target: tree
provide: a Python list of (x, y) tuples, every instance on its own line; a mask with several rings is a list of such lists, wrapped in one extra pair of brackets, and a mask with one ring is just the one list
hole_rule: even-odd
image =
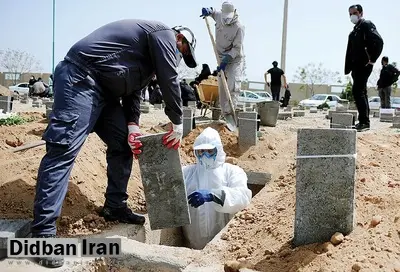
[(15, 75), (14, 78), (14, 84), (18, 83), (17, 82), (18, 75), (40, 69), (40, 62), (31, 54), (27, 52), (21, 50), (11, 49), (4, 50), (0, 50), (0, 67), (11, 73)]
[(351, 78), (349, 77), (347, 77), (347, 80), (348, 82), (344, 91), (341, 92), (340, 98), (349, 100), (350, 102), (354, 101), (354, 98), (352, 93), (352, 89), (353, 83), (352, 85)]
[(297, 82), (304, 84), (300, 89), (306, 92), (307, 95), (310, 90), (311, 95), (315, 95), (314, 94), (315, 89), (321, 86), (326, 84), (341, 83), (341, 77), (339, 72), (334, 72), (326, 68), (324, 68), (322, 62), (317, 65), (313, 63), (308, 63), (306, 66), (298, 68), (297, 73), (294, 78)]
[(187, 66), (186, 65), (183, 60), (179, 63), (179, 65), (177, 70), (178, 76), (178, 80), (195, 78), (200, 72), (199, 73), (199, 68), (201, 68), (201, 66), (197, 66), (196, 68), (190, 68)]

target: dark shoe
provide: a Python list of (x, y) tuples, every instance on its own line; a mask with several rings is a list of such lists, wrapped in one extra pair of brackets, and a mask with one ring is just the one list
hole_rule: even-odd
[(359, 132), (361, 132), (366, 131), (370, 129), (370, 125), (368, 124), (363, 124), (359, 123), (355, 125), (355, 129)]
[(104, 206), (100, 213), (100, 215), (107, 221), (118, 221), (122, 223), (132, 224), (143, 225), (145, 222), (145, 217), (141, 215), (133, 213), (132, 210), (127, 207), (119, 208), (112, 208)]
[[(62, 257), (38, 257), (34, 259), (37, 263), (45, 267), (50, 268), (58, 268), (63, 266), (64, 264), (64, 258)], [(56, 238), (56, 236), (54, 235), (37, 235), (33, 234), (32, 237), (33, 238)]]

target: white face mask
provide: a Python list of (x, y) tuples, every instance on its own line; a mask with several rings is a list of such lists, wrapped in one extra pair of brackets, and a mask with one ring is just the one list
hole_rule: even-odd
[(350, 19), (353, 24), (357, 24), (359, 20), (359, 17), (358, 16), (353, 14), (353, 15), (350, 16)]
[(200, 165), (202, 165), (206, 170), (215, 168), (215, 161), (216, 163), (215, 157), (207, 158), (209, 157), (203, 156), (200, 158), (198, 158)]

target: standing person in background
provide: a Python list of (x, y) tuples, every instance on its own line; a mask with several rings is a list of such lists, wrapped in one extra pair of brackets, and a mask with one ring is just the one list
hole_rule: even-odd
[(377, 84), (379, 95), (381, 102), (381, 108), (386, 109), (384, 108), (390, 109), (391, 107), (390, 99), (391, 97), (392, 87), (393, 83), (397, 82), (399, 76), (399, 72), (396, 67), (392, 66), (394, 65), (389, 64), (389, 60), (387, 56), (384, 56), (381, 61), (382, 67), (382, 69), (380, 73), (380, 77), (377, 83)]
[[(265, 81), (266, 83), (271, 89), (272, 96), (274, 101), (279, 101), (280, 95), (280, 90), (282, 86), (282, 78), (284, 83), (283, 85), (286, 89), (287, 83), (285, 75), (283, 70), (279, 68), (278, 67), (278, 63), (279, 62), (275, 61), (272, 63), (273, 67), (268, 70), (264, 75)], [(271, 82), (269, 83), (267, 79), (268, 74), (272, 75), (271, 76)]]
[[(218, 72), (222, 70), (225, 74), (234, 109), (235, 110), (237, 105), (238, 97), (240, 93), (241, 83), (241, 68), (244, 55), (243, 51), (244, 27), (239, 21), (239, 16), (233, 4), (225, 0), (222, 4), (221, 11), (217, 11), (212, 8), (202, 8), (202, 13), (201, 17), (211, 16), (215, 20), (216, 28), (215, 40), (218, 54), (221, 62), (217, 68)], [(222, 115), (224, 116), (233, 114), (230, 109), (229, 100), (224, 91), (222, 91), (224, 87), (221, 78), (218, 78), (219, 90), (219, 101)]]
[(352, 92), (359, 115), (359, 123), (355, 125), (355, 129), (360, 132), (370, 129), (370, 123), (369, 114), (370, 112), (367, 91), (367, 81), (373, 69), (373, 66), (382, 52), (384, 43), (374, 24), (370, 21), (363, 18), (363, 9), (360, 4), (350, 6), (348, 10), (351, 22), (355, 25), (352, 31), (349, 35), (345, 61), (345, 67), (344, 71), (346, 76), (350, 71), (353, 79), (353, 83)]

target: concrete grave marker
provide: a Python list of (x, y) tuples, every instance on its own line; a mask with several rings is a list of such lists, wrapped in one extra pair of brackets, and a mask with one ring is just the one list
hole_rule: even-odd
[(183, 137), (187, 136), (192, 130), (193, 128), (193, 109), (191, 108), (184, 108), (183, 111)]
[(305, 111), (304, 111), (297, 110), (293, 111), (293, 117), (304, 117), (305, 115)]
[(221, 115), (221, 109), (212, 109), (212, 120), (219, 120)]
[(12, 103), (11, 96), (0, 96), (0, 109), (2, 109), (4, 113), (6, 113), (11, 112), (12, 108)]
[(164, 109), (163, 108), (163, 104), (154, 104), (154, 108), (160, 110)]
[(347, 236), (353, 229), (354, 222), (355, 196), (354, 197), (356, 162), (356, 130), (350, 129), (299, 129), (297, 141), (296, 194), (295, 226), (293, 244), (297, 246), (314, 243), (327, 242), (335, 232), (340, 232)]
[(197, 107), (197, 102), (195, 101), (188, 101), (188, 107), (195, 108)]
[(178, 150), (170, 149), (166, 148), (162, 143), (162, 138), (166, 133), (147, 135), (139, 138), (143, 144), (142, 152), (138, 160), (141, 172), (141, 176), (145, 195), (146, 203), (150, 224), (152, 230), (171, 228), (191, 224), (188, 205), (186, 189), (183, 176), (180, 158)]
[(278, 120), (286, 120), (293, 117), (292, 112), (279, 112), (278, 115)]
[(239, 146), (242, 148), (246, 149), (257, 144), (258, 140), (257, 133), (257, 112), (239, 112), (238, 114), (239, 132)]
[(316, 107), (312, 107), (311, 109), (310, 107), (310, 113), (318, 113), (318, 109)]
[(393, 122), (393, 118), (395, 115), (395, 109), (380, 109), (379, 115), (380, 121), (381, 122)]
[(396, 116), (394, 117), (393, 118), (393, 128), (400, 128), (400, 116)]
[(27, 236), (30, 232), (30, 220), (15, 219), (0, 219), (0, 259), (7, 257), (7, 244), (8, 238), (22, 238), (27, 237)]
[(354, 115), (350, 113), (333, 113), (332, 116), (330, 124), (331, 129), (332, 128), (336, 128), (349, 129), (353, 128), (354, 122)]

